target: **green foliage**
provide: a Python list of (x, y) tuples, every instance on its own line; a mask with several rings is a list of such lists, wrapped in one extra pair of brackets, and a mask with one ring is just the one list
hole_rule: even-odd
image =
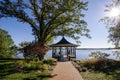
[(7, 31), (0, 29), (0, 59), (3, 58), (10, 58), (14, 55), (16, 54), (17, 50), (17, 46), (15, 46), (11, 37)]
[(49, 68), (48, 69), (49, 65), (48, 64), (44, 64), (43, 67), (44, 70), (48, 70)]
[[(107, 75), (101, 72), (80, 72), (81, 75), (84, 80), (115, 80), (109, 76), (111, 75)], [(110, 77), (110, 78), (109, 79), (109, 77)]]
[(35, 62), (39, 62), (40, 61), (39, 58), (34, 58), (33, 61)]
[(16, 67), (23, 67), (25, 65), (25, 61), (21, 60), (20, 61), (16, 61), (15, 63)]
[(90, 80), (98, 80), (96, 79), (103, 80), (119, 80), (120, 79), (119, 74), (120, 76), (120, 61), (118, 61), (110, 59), (90, 59), (86, 60), (80, 61), (75, 61), (76, 64), (75, 65), (77, 64), (77, 67), (76, 67), (80, 72), (83, 78), (83, 79)]
[(47, 59), (43, 61), (45, 64), (50, 64), (50, 65), (56, 62), (56, 59), (54, 58), (49, 58), (51, 59)]
[[(35, 56), (34, 55), (36, 55), (36, 54), (30, 52), (30, 50), (27, 47), (29, 47), (34, 44), (31, 44), (31, 42), (23, 41), (23, 42), (19, 43), (19, 51), (22, 53), (23, 53), (23, 57), (26, 59), (28, 58), (29, 59), (29, 58), (34, 58)], [(31, 45), (30, 44), (31, 44)]]
[(19, 44), (21, 49), (22, 48), (23, 48), (29, 45), (30, 43), (31, 42), (24, 41)]
[[(79, 0), (69, 0), (65, 1), (61, 0), (29, 0), (26, 2), (23, 0), (18, 0), (14, 1), (8, 0), (4, 0), (6, 1), (0, 1), (0, 17), (14, 17), (19, 21), (24, 23), (28, 23), (32, 28), (33, 32), (33, 35), (35, 35), (37, 40), (43, 44), (45, 44), (52, 40), (56, 37), (65, 34), (63, 35), (68, 36), (77, 40), (81, 37), (79, 36), (85, 36), (89, 37), (88, 32), (90, 31), (86, 28), (87, 24), (83, 19), (84, 15), (85, 16), (82, 12), (82, 11), (87, 10), (87, 6), (88, 2), (84, 2)], [(29, 14), (28, 12), (29, 10)]]
[(0, 80), (48, 80), (49, 77), (51, 77), (51, 75), (49, 71), (44, 70), (43, 72), (35, 70), (29, 70), (31, 69), (27, 70), (23, 69), (19, 70), (17, 70), (19, 69), (13, 66), (16, 62), (24, 62), (20, 60), (19, 61), (17, 60), (3, 60), (1, 61), (0, 59)]
[[(34, 35), (36, 39), (35, 41), (39, 43), (39, 48), (37, 47), (35, 48), (34, 44), (33, 46), (34, 48), (32, 53), (36, 53), (36, 55), (40, 58), (38, 59), (43, 59), (44, 56), (46, 51), (45, 49), (46, 47), (44, 46), (48, 45), (48, 43), (52, 42), (54, 39), (55, 38), (62, 35), (70, 37), (74, 39), (78, 42), (79, 42), (80, 37), (83, 36), (90, 37), (89, 33), (88, 35), (89, 29), (87, 29), (87, 23), (83, 19), (85, 15), (85, 14), (81, 13), (86, 10), (87, 10), (87, 6), (88, 2), (84, 2), (80, 0), (65, 0), (67, 1), (61, 0), (27, 0), (27, 2), (24, 0), (3, 0), (1, 1), (0, 2), (0, 18), (5, 17), (13, 17), (17, 19), (18, 21), (29, 24), (32, 29)], [(29, 48), (28, 46), (27, 50)]]
[(110, 56), (110, 54), (105, 53), (98, 51), (94, 52), (90, 52), (92, 53), (88, 56), (95, 58), (105, 59), (106, 58)]
[(112, 27), (109, 28), (109, 34), (108, 39), (109, 37), (109, 42), (110, 42), (114, 43), (112, 44), (115, 45), (115, 48), (120, 48), (120, 31), (119, 33), (120, 29), (120, 24), (119, 22), (116, 26)]
[(44, 61), (40, 61), (39, 58), (35, 58), (35, 59), (25, 62), (26, 61), (17, 61), (15, 65), (16, 67), (21, 68), (28, 70), (39, 70), (43, 71), (44, 70), (48, 70), (50, 65), (51, 65), (53, 60), (52, 61), (50, 60), (46, 61), (48, 60), (45, 61), (50, 63), (44, 63)]
[[(108, 70), (116, 68), (119, 68), (120, 64), (120, 61), (117, 61), (109, 59), (89, 59), (87, 60), (81, 61), (79, 64), (77, 63), (81, 68), (87, 68), (88, 70), (99, 71), (107, 73), (107, 69)], [(78, 66), (78, 68), (79, 68), (79, 67)]]
[(46, 71), (45, 71), (39, 75), (42, 77), (51, 77), (51, 74)]

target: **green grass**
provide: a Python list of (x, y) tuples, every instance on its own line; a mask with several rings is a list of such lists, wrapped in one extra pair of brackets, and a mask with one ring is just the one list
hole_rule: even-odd
[(105, 59), (101, 60), (102, 59), (98, 60), (100, 59), (89, 59), (91, 60), (77, 61), (72, 63), (76, 66), (75, 67), (80, 71), (80, 73), (82, 76), (84, 80), (120, 80), (120, 61), (111, 60), (107, 59), (103, 60)]
[(47, 79), (51, 76), (49, 72), (50, 71), (45, 70), (47, 71), (40, 72), (36, 70), (27, 70), (29, 71), (25, 70), (21, 70), (17, 69), (12, 65), (17, 61), (13, 60), (9, 61), (11, 60), (7, 61), (9, 60), (3, 60), (5, 61), (0, 61), (0, 80), (49, 80)]
[(84, 72), (80, 72), (80, 73), (84, 80), (120, 80), (120, 69), (116, 69), (116, 71), (111, 72), (108, 74), (101, 72), (88, 72), (90, 71)]
[(106, 73), (98, 72), (80, 72), (80, 73), (82, 76), (84, 80), (120, 80), (114, 77), (113, 78), (113, 74), (109, 75), (104, 74)]
[(95, 72), (80, 72), (81, 75), (84, 80), (105, 80), (106, 76), (104, 73), (97, 72), (99, 73)]
[(1, 77), (1, 80), (48, 80), (48, 79), (50, 76), (51, 75), (47, 72), (42, 72), (40, 73), (35, 71), (32, 71), (28, 72), (20, 72), (7, 75), (3, 77)]

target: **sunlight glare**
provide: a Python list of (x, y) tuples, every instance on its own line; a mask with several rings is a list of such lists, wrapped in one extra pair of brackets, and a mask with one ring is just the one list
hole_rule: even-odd
[(109, 16), (112, 17), (118, 17), (120, 14), (120, 10), (117, 8), (112, 8), (110, 11)]

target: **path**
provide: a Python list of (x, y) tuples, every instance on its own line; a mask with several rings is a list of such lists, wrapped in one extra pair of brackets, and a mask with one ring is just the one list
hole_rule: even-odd
[(72, 64), (70, 61), (68, 62), (58, 62), (55, 68), (52, 73), (53, 77), (48, 80), (83, 80), (81, 76), (77, 70)]

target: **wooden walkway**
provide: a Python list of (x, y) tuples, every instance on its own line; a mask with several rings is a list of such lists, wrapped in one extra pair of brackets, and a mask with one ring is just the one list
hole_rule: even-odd
[(81, 76), (77, 70), (72, 64), (70, 61), (68, 62), (58, 62), (55, 68), (52, 73), (53, 77), (48, 80), (83, 80)]

